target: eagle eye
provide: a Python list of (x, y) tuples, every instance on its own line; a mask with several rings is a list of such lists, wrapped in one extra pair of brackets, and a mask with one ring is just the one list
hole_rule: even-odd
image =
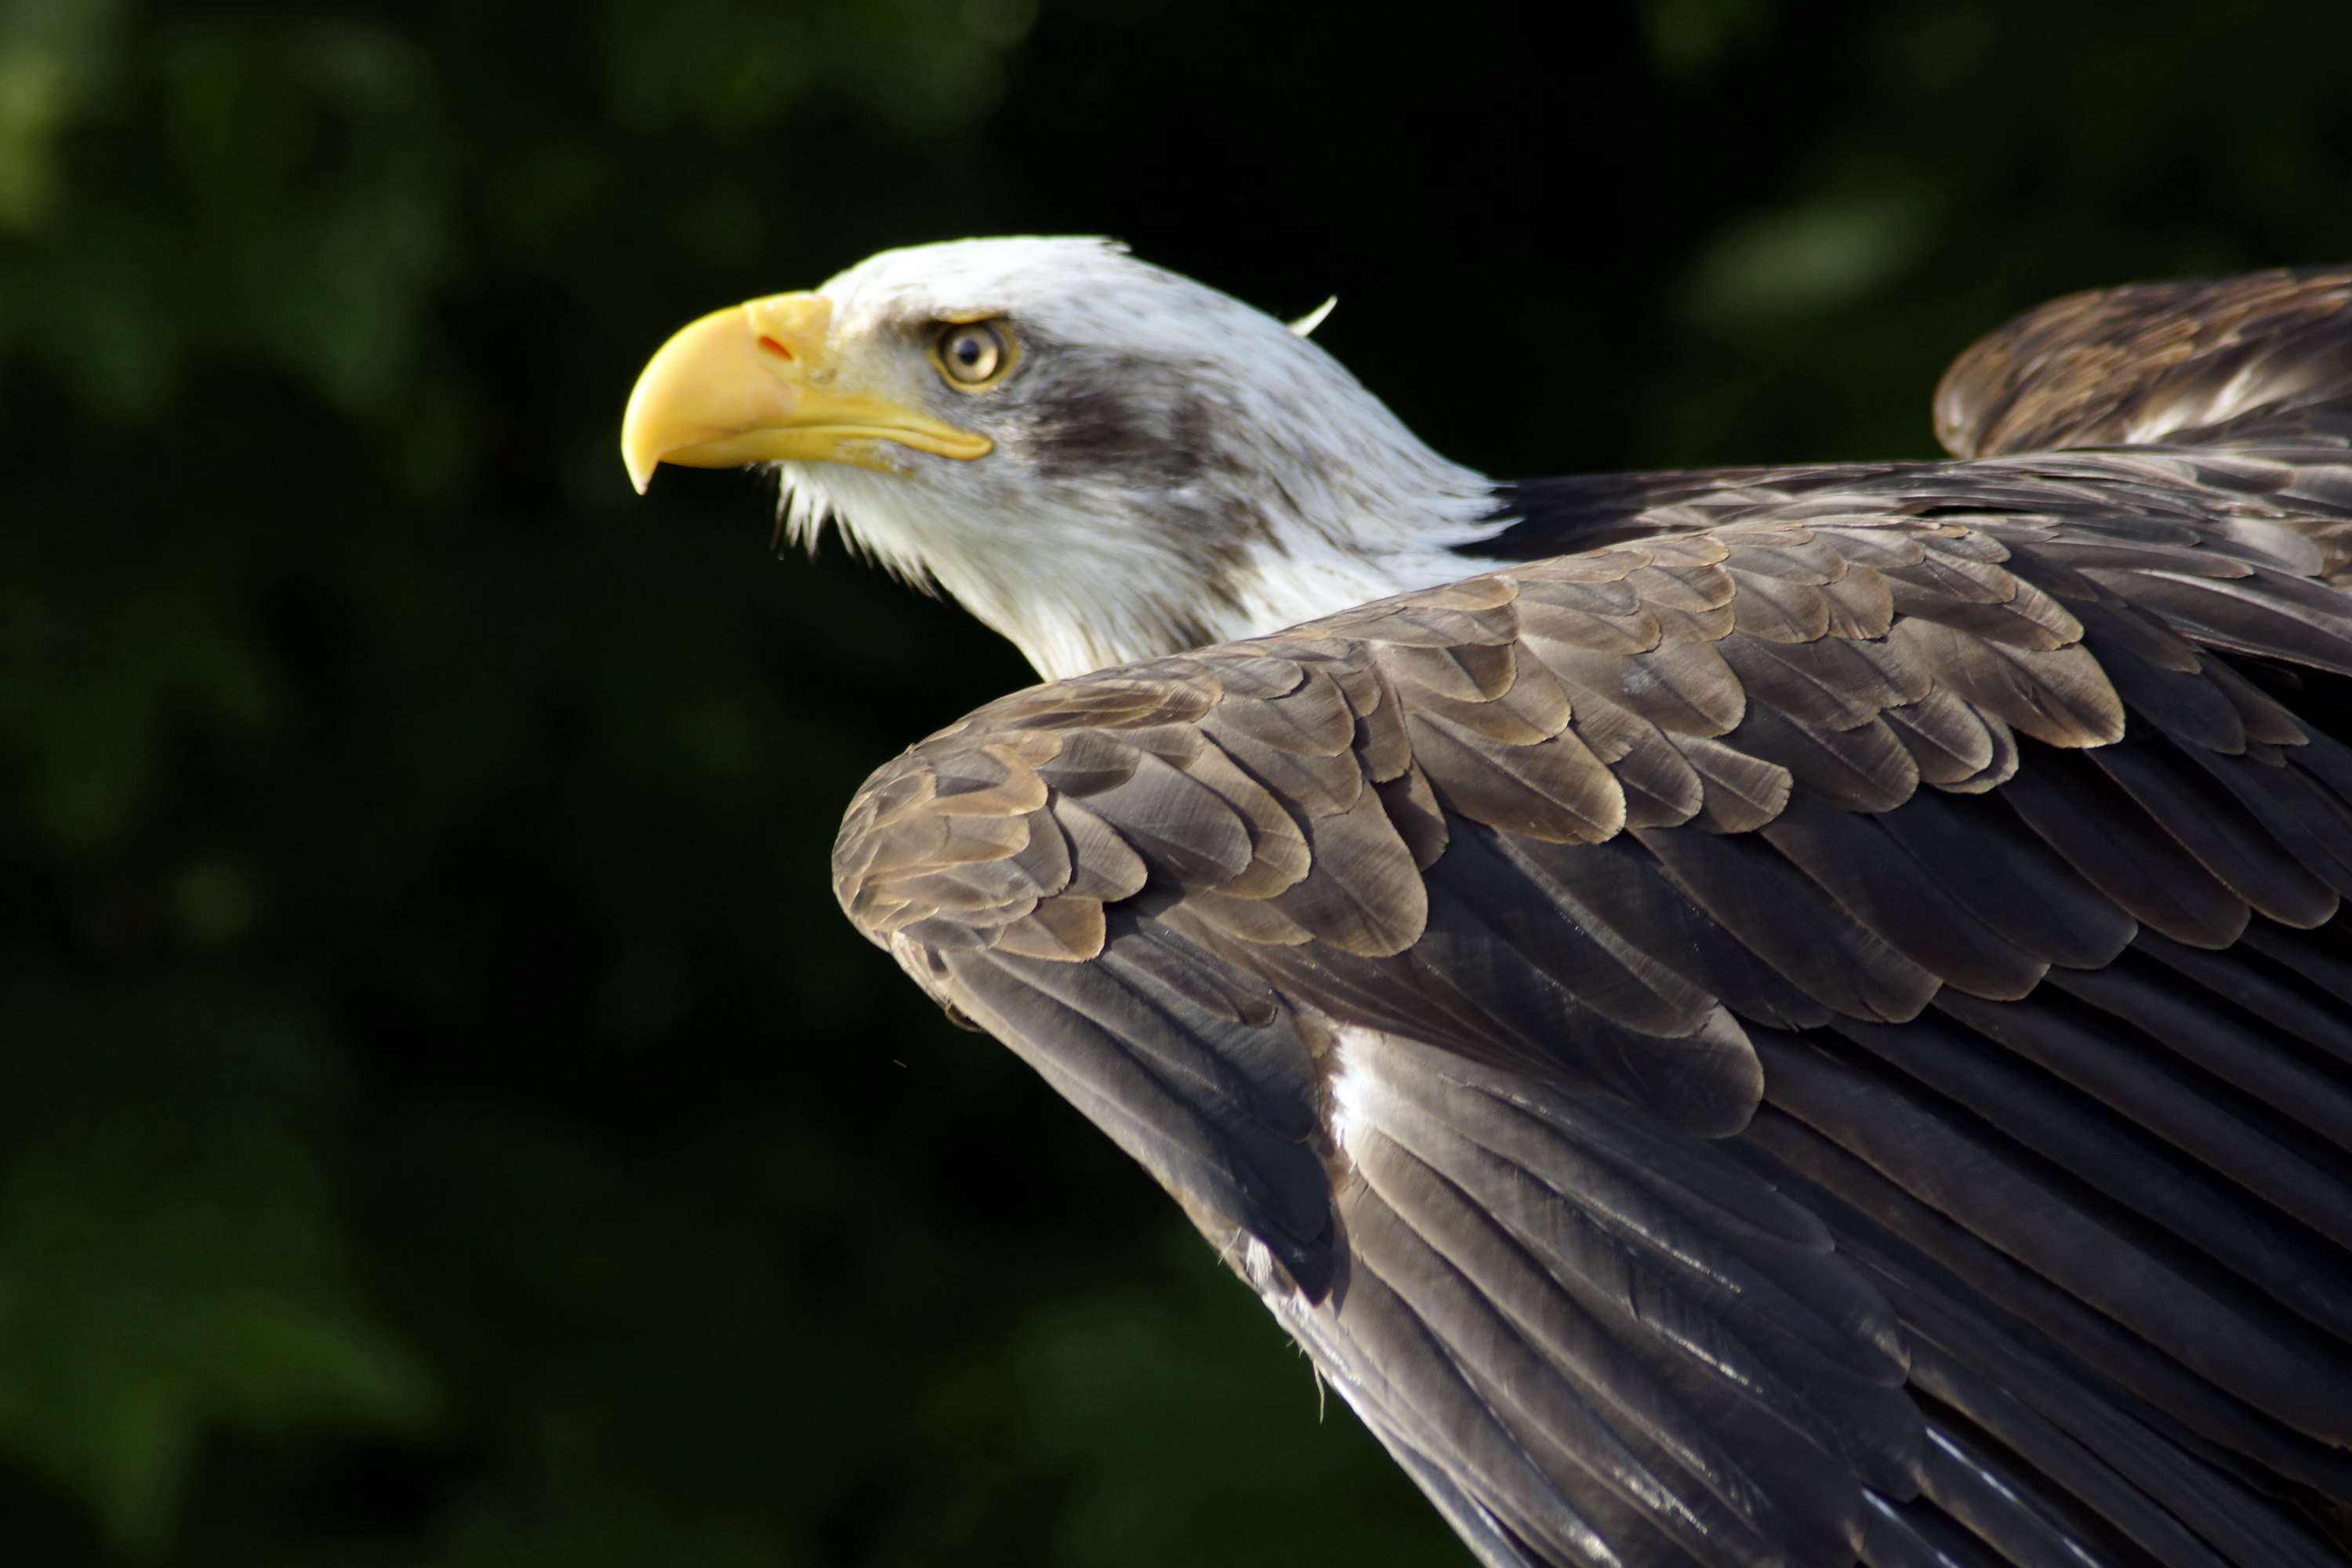
[(945, 378), (960, 390), (975, 391), (990, 385), (1010, 368), (1013, 357), (1010, 337), (999, 323), (986, 321), (950, 324), (940, 336), (934, 354)]

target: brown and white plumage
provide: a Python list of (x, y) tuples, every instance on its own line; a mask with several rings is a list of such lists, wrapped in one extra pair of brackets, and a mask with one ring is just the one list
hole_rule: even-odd
[(1011, 1046), (1166, 1185), (1487, 1564), (2259, 1567), (2352, 1563), (2352, 598), (2345, 595), (2352, 485), (2352, 274), (2336, 269), (2112, 291), (2046, 306), (1964, 355), (1937, 395), (1938, 431), (1965, 460), (1544, 480), (1506, 487), (1461, 578), (1233, 641), (1081, 674), (995, 701), (877, 773), (851, 806), (835, 856), (843, 907), (938, 1000)]

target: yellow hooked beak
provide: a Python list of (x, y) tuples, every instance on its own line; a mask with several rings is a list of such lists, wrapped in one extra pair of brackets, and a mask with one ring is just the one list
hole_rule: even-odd
[(643, 494), (658, 462), (716, 468), (778, 459), (836, 461), (896, 471), (907, 466), (893, 446), (964, 460), (989, 453), (993, 442), (861, 387), (836, 357), (830, 335), (832, 302), (814, 293), (771, 296), (706, 315), (677, 332), (650, 359), (631, 394), (622, 427), (622, 453), (634, 486)]

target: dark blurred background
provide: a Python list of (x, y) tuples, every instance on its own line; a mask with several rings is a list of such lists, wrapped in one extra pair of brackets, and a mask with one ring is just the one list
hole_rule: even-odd
[(1452, 7), (1186, 0), (392, 0), (377, 4), (0, 0), (0, 1563), (275, 1565), (1461, 1564), (1466, 1558), (1158, 1194), (999, 1047), (950, 1028), (836, 914), (824, 858), (852, 787), (891, 752), (1028, 676), (990, 636), (840, 558), (775, 558), (767, 493), (743, 475), (665, 469), (649, 500), (628, 492), (614, 438), (633, 373), (674, 326), (741, 297), (811, 285), (879, 247), (989, 232), (1099, 232), (1284, 315), (1341, 298), (1320, 338), (1444, 452), (1500, 475), (1696, 463), (1930, 455), (1927, 397), (1944, 362), (2019, 308), (2081, 286), (2352, 257), (2352, 8), (2336, 0), (1682, 0)]

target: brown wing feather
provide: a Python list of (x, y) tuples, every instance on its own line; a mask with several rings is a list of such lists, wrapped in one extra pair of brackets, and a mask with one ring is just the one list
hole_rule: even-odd
[(2218, 281), (2147, 284), (2084, 292), (2042, 305), (1973, 345), (1947, 371), (1934, 400), (1937, 438), (1955, 457), (1976, 458), (2091, 446), (2197, 440), (2201, 431), (2259, 413), (2277, 413), (2344, 396), (2352, 384), (2352, 269), (2323, 268), (2259, 273)]
[[(1015, 693), (911, 750), (860, 792), (835, 858), (843, 906), (938, 999), (1003, 1037), (1164, 1182), (1494, 1568), (1550, 1564), (2344, 1563), (2352, 1536), (2352, 963), (2351, 602), (2322, 581), (2346, 514), (2319, 496), (2345, 459), (2266, 436), (2233, 446), (1659, 479), (1627, 500), (1613, 540), (1255, 640)], [(2175, 355), (2135, 408), (2188, 408), (2205, 349)], [(2048, 389), (1984, 419), (2006, 430), (2056, 417)], [(2050, 388), (2094, 363), (2052, 338)]]

